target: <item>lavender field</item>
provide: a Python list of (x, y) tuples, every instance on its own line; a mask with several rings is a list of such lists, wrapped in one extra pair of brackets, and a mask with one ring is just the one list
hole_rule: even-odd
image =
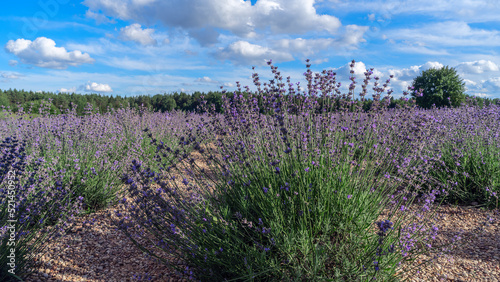
[[(32, 254), (43, 249), (43, 244), (66, 234), (75, 218), (119, 203), (127, 206), (130, 214), (115, 223), (125, 234), (130, 226), (137, 225), (156, 241), (142, 248), (153, 256), (177, 252), (192, 267), (187, 269), (172, 265), (180, 272), (202, 281), (338, 281), (399, 280), (399, 264), (429, 253), (440, 255), (431, 242), (440, 230), (430, 223), (434, 210), (441, 204), (474, 205), (478, 208), (497, 209), (500, 189), (500, 105), (490, 105), (482, 107), (466, 104), (456, 107), (423, 109), (411, 104), (389, 109), (383, 87), (375, 87), (374, 102), (370, 110), (366, 111), (352, 103), (354, 86), (349, 94), (340, 95), (331, 82), (332, 74), (326, 72), (314, 78), (308, 72), (310, 84), (304, 93), (283, 79), (279, 71), (269, 63), (276, 80), (260, 85), (258, 74), (253, 75), (257, 91), (247, 99), (238, 92), (225, 94), (223, 114), (217, 114), (208, 107), (201, 113), (174, 112), (156, 113), (145, 110), (122, 109), (104, 114), (94, 113), (91, 107), (84, 117), (70, 111), (61, 115), (51, 115), (42, 107), (36, 117), (24, 112), (10, 113), (5, 109), (0, 124), (1, 155), (0, 218), (0, 281), (11, 281), (27, 278), (33, 270)], [(10, 274), (7, 267), (13, 253), (17, 278)], [(201, 167), (192, 156), (195, 151), (208, 166)], [(381, 221), (377, 219), (384, 211), (388, 215)], [(259, 108), (258, 97), (264, 102)]]

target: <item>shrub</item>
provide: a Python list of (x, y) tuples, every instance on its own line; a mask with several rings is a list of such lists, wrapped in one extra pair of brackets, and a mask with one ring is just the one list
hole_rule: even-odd
[(500, 107), (493, 105), (482, 108), (478, 106), (465, 106), (455, 109), (443, 111), (431, 111), (434, 117), (441, 120), (441, 126), (435, 130), (441, 134), (434, 146), (427, 146), (426, 155), (435, 157), (427, 159), (433, 163), (433, 169), (429, 171), (429, 175), (438, 181), (441, 186), (446, 187), (447, 196), (442, 195), (437, 198), (442, 199), (445, 203), (469, 205), (475, 202), (480, 205), (490, 208), (498, 208), (498, 196), (500, 189)]
[(416, 98), (416, 104), (423, 108), (431, 108), (433, 104), (437, 107), (450, 106), (457, 107), (461, 105), (465, 100), (466, 95), (464, 94), (465, 88), (465, 83), (462, 81), (454, 68), (449, 68), (447, 66), (440, 69), (436, 69), (432, 68), (422, 72), (422, 74), (414, 79), (413, 86), (416, 89), (423, 89), (423, 93), (419, 95), (412, 93), (412, 96)]
[[(213, 147), (199, 147), (199, 140), (190, 133), (182, 139), (184, 148), (195, 147), (208, 167), (199, 167), (187, 153), (172, 151), (152, 140), (159, 156), (172, 156), (184, 162), (157, 162), (166, 170), (157, 170), (133, 160), (131, 170), (121, 178), (129, 189), (132, 201), (121, 201), (130, 208), (131, 217), (123, 217), (117, 224), (129, 237), (128, 229), (134, 225), (153, 237), (154, 244), (142, 245), (130, 237), (143, 250), (160, 259), (166, 254), (175, 254), (187, 262), (188, 267), (171, 266), (193, 278), (205, 281), (242, 280), (264, 280), (268, 281), (333, 279), (346, 281), (369, 280), (376, 277), (385, 281), (393, 280), (400, 263), (411, 259), (430, 248), (430, 238), (437, 232), (425, 220), (416, 222), (430, 210), (436, 191), (422, 197), (423, 207), (415, 216), (406, 209), (416, 197), (408, 188), (415, 187), (413, 173), (425, 174), (431, 166), (418, 157), (424, 141), (434, 132), (431, 128), (418, 129), (423, 123), (433, 124), (428, 116), (402, 111), (385, 111), (377, 104), (377, 113), (356, 111), (333, 114), (318, 114), (315, 99), (294, 99), (295, 95), (285, 96), (277, 67), (271, 66), (276, 80), (247, 98), (236, 91), (231, 99), (224, 97), (224, 115), (213, 119), (213, 123), (203, 125), (218, 137), (209, 139)], [(384, 209), (387, 213), (384, 221), (377, 220)], [(352, 103), (340, 103), (351, 108)], [(307, 79), (313, 80), (309, 71)]]
[(67, 186), (63, 186), (60, 175), (56, 175), (52, 178), (47, 178), (47, 170), (42, 168), (39, 160), (28, 165), (24, 141), (20, 143), (14, 138), (7, 137), (0, 145), (1, 154), (0, 183), (0, 281), (17, 281), (25, 278), (33, 272), (34, 260), (34, 255), (43, 249), (42, 245), (65, 233), (67, 229), (71, 227), (71, 218), (80, 211), (81, 203), (68, 200), (73, 196)]

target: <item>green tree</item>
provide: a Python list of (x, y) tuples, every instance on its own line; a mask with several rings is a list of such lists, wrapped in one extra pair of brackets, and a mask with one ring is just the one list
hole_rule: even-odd
[[(0, 94), (0, 106), (4, 106), (6, 108), (10, 106), (10, 102), (8, 98), (5, 94), (1, 93)], [(2, 111), (2, 107), (0, 107), (0, 111)]]
[(457, 107), (465, 101), (466, 96), (464, 92), (465, 90), (465, 84), (461, 79), (454, 68), (450, 68), (447, 66), (440, 69), (435, 69), (433, 68), (422, 72), (422, 74), (414, 79), (413, 86), (416, 90), (423, 89), (423, 95), (419, 97), (414, 93), (411, 95), (416, 98), (416, 104), (423, 108), (430, 108), (434, 103), (436, 107), (450, 106)]
[(177, 106), (175, 101), (172, 96), (168, 96), (165, 101), (164, 107), (165, 111), (169, 111), (168, 112), (175, 110)]

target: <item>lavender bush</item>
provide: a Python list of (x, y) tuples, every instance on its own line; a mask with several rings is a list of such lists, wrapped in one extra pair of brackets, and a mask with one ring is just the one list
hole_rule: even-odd
[[(2, 152), (2, 157), (7, 160), (14, 160), (21, 151), (23, 168), (18, 171), (15, 193), (15, 198), (7, 196), (7, 179), (2, 182), (1, 191), (0, 214), (2, 250), (8, 249), (9, 230), (8, 214), (9, 200), (16, 205), (16, 218), (25, 225), (16, 226), (11, 235), (16, 238), (17, 276), (22, 277), (29, 275), (33, 256), (36, 252), (43, 252), (43, 248), (36, 244), (50, 241), (54, 236), (44, 235), (45, 229), (58, 230), (60, 236), (66, 232), (67, 217), (77, 216), (114, 205), (124, 193), (119, 178), (125, 170), (125, 164), (135, 158), (150, 164), (155, 151), (149, 147), (149, 141), (140, 129), (147, 126), (151, 129), (151, 136), (163, 139), (165, 144), (175, 149), (179, 146), (178, 135), (189, 129), (190, 125), (185, 124), (186, 113), (176, 112), (164, 114), (147, 112), (143, 109), (137, 112), (129, 108), (117, 110), (104, 115), (94, 114), (92, 108), (88, 107), (86, 116), (78, 117), (75, 111), (69, 111), (61, 115), (52, 115), (42, 106), (38, 117), (29, 118), (31, 110), (25, 113), (22, 108), (15, 114), (4, 111), (5, 116), (15, 117), (0, 122), (0, 137), (10, 141), (10, 136), (24, 143), (17, 151), (12, 151), (15, 145), (8, 145)], [(7, 252), (2, 252), (2, 277), (7, 277)], [(199, 115), (193, 116), (193, 123), (204, 117)], [(9, 162), (2, 163), (2, 169), (9, 169)]]
[(434, 129), (441, 136), (436, 140), (435, 145), (427, 147), (426, 154), (433, 157), (433, 169), (428, 173), (447, 189), (446, 198), (440, 197), (447, 203), (470, 205), (474, 203), (481, 206), (498, 208), (498, 195), (500, 189), (500, 109), (496, 104), (484, 108), (463, 105), (458, 109), (444, 109), (430, 111), (432, 115), (442, 120), (440, 127)]
[(72, 193), (67, 186), (63, 186), (60, 180), (62, 175), (56, 173), (53, 178), (46, 178), (48, 170), (40, 167), (41, 161), (32, 162), (28, 170), (25, 141), (20, 142), (15, 138), (6, 137), (0, 146), (2, 155), (0, 177), (0, 277), (0, 281), (17, 281), (29, 275), (32, 271), (34, 254), (43, 250), (43, 243), (58, 237), (70, 227), (73, 217), (81, 210), (81, 203), (69, 201)]
[[(200, 167), (189, 155), (171, 150), (152, 140), (158, 156), (173, 155), (182, 162), (169, 162), (158, 157), (159, 171), (133, 160), (129, 172), (121, 178), (129, 187), (133, 202), (121, 201), (131, 210), (131, 217), (123, 217), (117, 224), (127, 235), (130, 227), (140, 228), (156, 240), (150, 246), (141, 245), (131, 238), (143, 250), (167, 263), (162, 254), (177, 254), (191, 266), (184, 269), (171, 265), (192, 278), (203, 280), (311, 280), (324, 279), (353, 281), (374, 279), (395, 280), (400, 264), (430, 251), (437, 228), (429, 224), (437, 195), (446, 194), (445, 185), (429, 172), (440, 157), (425, 155), (429, 148), (436, 147), (444, 133), (438, 129), (444, 122), (424, 110), (413, 108), (387, 110), (388, 98), (381, 98), (390, 80), (380, 87), (376, 77), (371, 112), (364, 112), (351, 103), (356, 82), (351, 77), (350, 93), (340, 96), (334, 73), (325, 71), (313, 77), (309, 69), (305, 74), (308, 81), (308, 93), (301, 94), (299, 86), (296, 92), (288, 77), (286, 85), (276, 68), (270, 64), (275, 79), (261, 89), (258, 74), (254, 74), (254, 82), (258, 89), (256, 94), (247, 99), (240, 94), (241, 88), (230, 98), (224, 98), (224, 116), (212, 116), (212, 122), (199, 125), (216, 133), (217, 138), (206, 140), (213, 145), (205, 148), (191, 132), (182, 139), (184, 148), (196, 148), (209, 167)], [(367, 70), (361, 97), (366, 95), (371, 72)], [(422, 206), (414, 214), (407, 209), (416, 200)], [(318, 105), (316, 96), (335, 103)], [(265, 109), (260, 109), (258, 97), (263, 101)], [(423, 191), (422, 187), (434, 187), (429, 191)], [(387, 216), (380, 222), (382, 211)]]

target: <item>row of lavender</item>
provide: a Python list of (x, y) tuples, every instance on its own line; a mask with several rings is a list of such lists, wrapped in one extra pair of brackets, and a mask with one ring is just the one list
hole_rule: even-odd
[[(395, 279), (401, 263), (413, 259), (423, 252), (442, 252), (431, 248), (436, 229), (429, 225), (430, 212), (443, 195), (455, 202), (477, 202), (497, 209), (500, 168), (500, 112), (498, 107), (420, 110), (415, 108), (386, 110), (382, 102), (369, 113), (350, 111), (317, 115), (315, 100), (307, 98), (322, 93), (337, 93), (334, 75), (328, 71), (314, 78), (307, 72), (309, 96), (296, 93), (289, 80), (284, 84), (276, 67), (271, 66), (276, 79), (261, 89), (257, 73), (253, 77), (270, 115), (262, 116), (256, 99), (235, 95), (225, 101), (223, 116), (212, 114), (198, 115), (178, 113), (163, 114), (125, 110), (105, 115), (90, 115), (80, 119), (71, 113), (61, 116), (47, 116), (30, 120), (19, 118), (3, 123), (0, 137), (4, 137), (2, 179), (10, 180), (9, 169), (18, 171), (17, 180), (11, 180), (16, 190), (10, 198), (7, 180), (2, 183), (1, 223), (2, 229), (2, 279), (8, 272), (10, 233), (16, 242), (17, 274), (29, 269), (30, 258), (41, 240), (30, 235), (41, 229), (54, 231), (45, 233), (50, 239), (65, 232), (73, 216), (115, 203), (121, 194), (120, 183), (126, 184), (134, 202), (120, 202), (127, 205), (132, 216), (116, 223), (126, 234), (129, 226), (139, 225), (157, 239), (156, 245), (142, 246), (156, 257), (178, 253), (192, 267), (179, 271), (201, 280), (248, 279), (266, 280), (299, 279), (315, 280), (319, 279), (368, 280), (375, 277), (386, 280)], [(14, 233), (9, 228), (9, 199), (18, 205), (14, 215), (21, 221)], [(200, 166), (188, 152), (196, 149), (209, 166)], [(421, 202), (422, 208), (415, 215), (407, 209), (415, 201)], [(385, 89), (376, 85), (374, 97), (378, 100)], [(378, 218), (384, 209), (388, 216), (381, 222)], [(27, 144), (13, 145), (14, 138)], [(180, 191), (195, 191), (189, 197)], [(353, 108), (347, 99), (344, 106)]]
[[(237, 93), (224, 100), (224, 116), (214, 117), (204, 126), (217, 134), (212, 147), (201, 147), (192, 136), (186, 136), (186, 145), (196, 147), (207, 165), (201, 167), (188, 155), (182, 164), (159, 161), (167, 167), (161, 173), (138, 163), (133, 163), (133, 172), (122, 177), (134, 198), (133, 202), (121, 201), (132, 213), (131, 218), (123, 218), (118, 224), (123, 231), (138, 225), (157, 240), (153, 245), (140, 245), (151, 255), (161, 259), (167, 254), (180, 253), (190, 267), (183, 268), (172, 264), (180, 273), (204, 281), (281, 280), (314, 281), (322, 279), (329, 281), (365, 281), (377, 278), (385, 281), (396, 280), (401, 270), (413, 271), (419, 266), (409, 263), (422, 253), (444, 254), (449, 246), (433, 249), (432, 242), (439, 229), (430, 224), (433, 211), (443, 200), (466, 203), (476, 201), (491, 208), (498, 208), (498, 193), (500, 189), (500, 110), (498, 106), (480, 108), (464, 106), (456, 109), (385, 109), (383, 99), (368, 114), (357, 110), (315, 115), (317, 104), (307, 97), (318, 95), (315, 89), (335, 94), (335, 87), (326, 90), (322, 87), (331, 85), (332, 74), (325, 71), (323, 77), (316, 77), (313, 84), (312, 73), (307, 73), (309, 96), (297, 94), (289, 80), (284, 84), (276, 67), (271, 66), (276, 79), (261, 90), (258, 75), (254, 74), (255, 83), (270, 115), (262, 115), (255, 97), (247, 99)], [(156, 142), (158, 155), (168, 155), (168, 150)], [(379, 97), (385, 87), (374, 89)], [(196, 191), (188, 196), (179, 191)], [(418, 202), (418, 210), (408, 208)], [(380, 220), (383, 211), (387, 217)], [(286, 96), (285, 85), (290, 87)], [(352, 106), (347, 98), (346, 107)]]
[(79, 118), (74, 111), (61, 115), (49, 115), (46, 107), (41, 107), (39, 117), (29, 118), (31, 109), (26, 113), (22, 110), (15, 114), (6, 113), (14, 117), (0, 122), (0, 134), (2, 157), (0, 177), (3, 181), (0, 190), (0, 281), (7, 281), (12, 277), (27, 277), (32, 270), (34, 254), (44, 251), (44, 244), (65, 234), (71, 227), (73, 218), (117, 203), (124, 191), (120, 178), (133, 159), (153, 165), (154, 148), (149, 145), (150, 141), (141, 129), (148, 127), (152, 137), (159, 138), (174, 151), (178, 149), (179, 138), (194, 127), (204, 116), (175, 112), (165, 114), (123, 109), (102, 115), (91, 113), (93, 109), (87, 108), (88, 115)]

